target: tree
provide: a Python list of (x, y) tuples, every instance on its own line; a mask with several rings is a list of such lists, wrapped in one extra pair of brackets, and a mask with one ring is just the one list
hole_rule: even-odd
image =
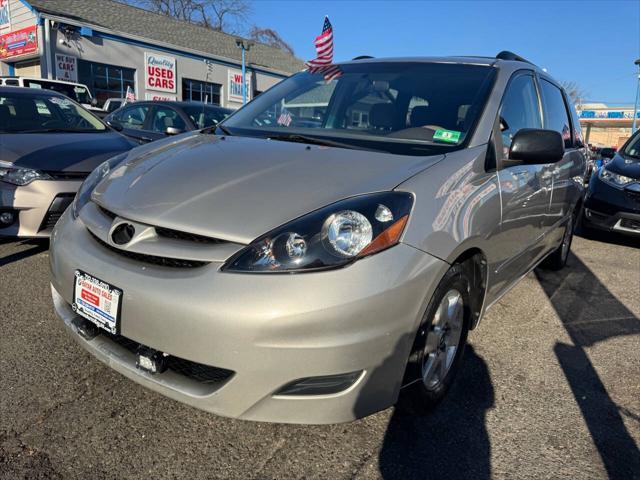
[(203, 26), (215, 30), (235, 34), (243, 29), (251, 12), (251, 8), (247, 0), (119, 0), (123, 3), (136, 6), (183, 21)]
[(262, 28), (254, 25), (249, 34), (251, 39), (282, 50), (294, 56), (294, 51), (290, 44), (287, 43), (275, 30), (268, 28)]
[(580, 105), (584, 99), (586, 94), (584, 90), (574, 81), (561, 81), (560, 83), (574, 104), (575, 105)]

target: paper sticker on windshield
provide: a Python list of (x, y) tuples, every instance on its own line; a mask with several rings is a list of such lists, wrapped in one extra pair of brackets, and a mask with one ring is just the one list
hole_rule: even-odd
[(461, 132), (457, 131), (439, 129), (434, 132), (433, 139), (438, 140), (450, 143), (456, 143), (460, 140)]
[(52, 97), (48, 99), (50, 102), (58, 105), (65, 106), (72, 105), (72, 101), (68, 99), (56, 97)]

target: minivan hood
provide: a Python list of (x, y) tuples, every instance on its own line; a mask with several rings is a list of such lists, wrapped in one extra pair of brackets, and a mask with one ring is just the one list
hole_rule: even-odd
[(274, 228), (300, 216), (344, 198), (370, 192), (390, 190), (411, 176), (442, 159), (443, 155), (424, 157), (397, 155), (367, 151), (328, 147), (244, 137), (222, 137), (197, 133), (186, 135), (170, 142), (163, 141), (134, 150), (128, 160), (96, 187), (92, 199), (109, 210), (125, 218), (146, 223), (246, 244)]
[(88, 173), (105, 160), (120, 153), (131, 149), (134, 145), (120, 134), (110, 131), (93, 133), (44, 133), (14, 134), (4, 133), (0, 135), (0, 160), (12, 163), (16, 166), (52, 172), (77, 172)]

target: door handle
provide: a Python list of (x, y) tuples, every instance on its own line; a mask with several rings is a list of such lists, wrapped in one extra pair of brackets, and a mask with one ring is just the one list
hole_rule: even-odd
[(139, 137), (141, 141), (146, 142), (152, 142), (153, 140), (152, 138), (146, 137)]

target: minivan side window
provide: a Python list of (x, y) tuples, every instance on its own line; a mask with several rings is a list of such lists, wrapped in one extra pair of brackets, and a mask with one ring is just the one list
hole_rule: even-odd
[(503, 148), (503, 157), (507, 158), (512, 140), (516, 133), (523, 128), (541, 128), (541, 114), (539, 106), (538, 96), (533, 77), (529, 75), (519, 75), (511, 81), (504, 96), (500, 112), (500, 125)]
[(540, 85), (542, 94), (544, 115), (544, 128), (546, 129), (558, 131), (563, 137), (565, 148), (571, 148), (573, 143), (571, 137), (570, 124), (567, 110), (561, 90), (551, 83), (541, 78)]

